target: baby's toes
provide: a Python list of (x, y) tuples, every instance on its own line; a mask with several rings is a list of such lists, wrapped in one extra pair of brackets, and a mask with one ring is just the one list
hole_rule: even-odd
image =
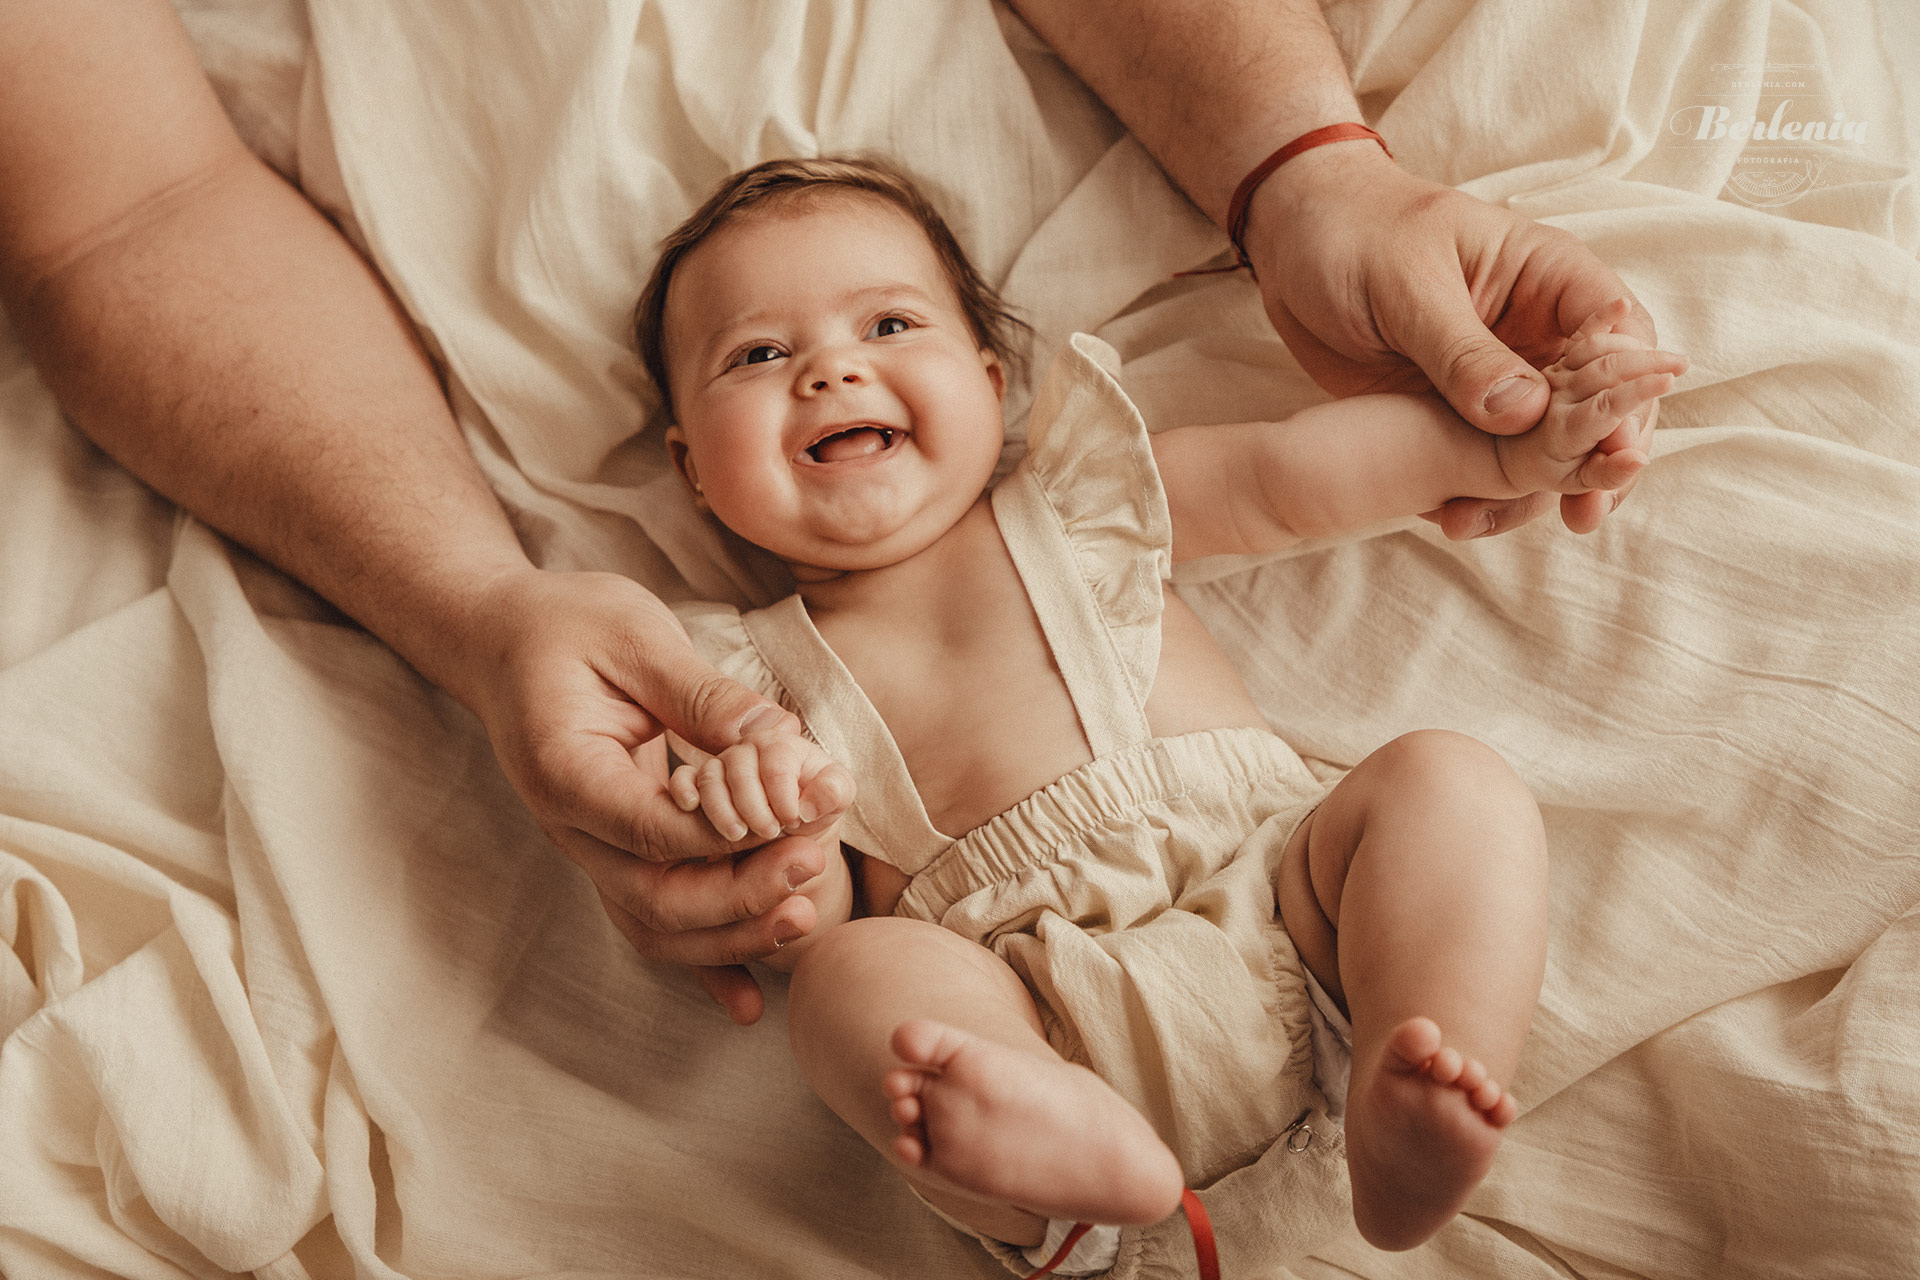
[(1518, 1109), (1517, 1103), (1512, 1096), (1496, 1082), (1488, 1080), (1468, 1094), (1469, 1103), (1485, 1117), (1490, 1124), (1497, 1128), (1504, 1128), (1517, 1117)]
[(1455, 1087), (1470, 1094), (1481, 1088), (1488, 1080), (1486, 1069), (1478, 1060), (1469, 1058), (1464, 1060), (1459, 1077), (1453, 1082)]
[(1399, 1025), (1389, 1034), (1385, 1047), (1386, 1052), (1390, 1057), (1385, 1064), (1405, 1073), (1421, 1070), (1441, 1046), (1441, 1034), (1437, 1025), (1429, 1018), (1416, 1016)]
[(922, 1072), (897, 1070), (888, 1073), (882, 1080), (882, 1090), (889, 1098), (889, 1117), (899, 1131), (892, 1145), (895, 1155), (906, 1164), (918, 1166), (926, 1159), (925, 1113), (919, 1091), (927, 1081)]
[(917, 1094), (894, 1097), (889, 1107), (889, 1114), (894, 1123), (904, 1131), (914, 1130), (921, 1122), (925, 1113)]
[(910, 1019), (896, 1027), (890, 1039), (890, 1046), (895, 1056), (911, 1066), (935, 1072), (942, 1071), (958, 1052), (975, 1037), (946, 1024), (927, 1019)]
[(1434, 1054), (1427, 1068), (1428, 1074), (1435, 1083), (1451, 1086), (1457, 1081), (1464, 1067), (1463, 1059), (1459, 1053), (1450, 1047), (1443, 1047)]
[(893, 1153), (904, 1163), (910, 1166), (918, 1166), (925, 1162), (927, 1151), (926, 1145), (917, 1130), (903, 1130), (893, 1141)]
[(916, 1100), (926, 1078), (924, 1072), (911, 1069), (895, 1069), (887, 1072), (882, 1076), (881, 1087), (884, 1095), (893, 1100), (908, 1099)]

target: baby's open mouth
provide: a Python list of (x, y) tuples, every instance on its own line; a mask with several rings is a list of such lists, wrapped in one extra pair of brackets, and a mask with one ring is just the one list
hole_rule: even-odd
[(904, 438), (905, 432), (896, 429), (863, 424), (854, 426), (826, 436), (804, 450), (805, 455), (816, 462), (827, 463), (850, 461), (882, 453), (894, 447), (897, 441)]

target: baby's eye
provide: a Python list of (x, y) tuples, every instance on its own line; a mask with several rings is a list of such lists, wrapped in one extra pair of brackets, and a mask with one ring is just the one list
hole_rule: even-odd
[(737, 355), (733, 362), (734, 365), (749, 365), (768, 362), (779, 358), (785, 354), (781, 349), (770, 344), (759, 344), (748, 348)]
[(877, 337), (884, 337), (906, 332), (911, 326), (905, 318), (900, 316), (886, 316), (878, 320), (871, 331), (871, 335)]

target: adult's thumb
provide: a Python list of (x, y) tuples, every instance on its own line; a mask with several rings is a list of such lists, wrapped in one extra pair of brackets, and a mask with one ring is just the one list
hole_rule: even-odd
[(646, 676), (644, 688), (630, 688), (626, 691), (654, 718), (698, 748), (716, 754), (740, 740), (745, 731), (774, 728), (783, 720), (797, 730), (799, 721), (775, 703), (716, 670), (689, 647), (669, 655), (657, 655)]
[(1547, 408), (1550, 392), (1545, 377), (1507, 347), (1484, 325), (1464, 291), (1456, 295), (1427, 296), (1416, 303), (1418, 314), (1407, 330), (1406, 349), (1401, 353), (1412, 359), (1460, 416), (1482, 430), (1501, 435), (1519, 434), (1536, 425)]

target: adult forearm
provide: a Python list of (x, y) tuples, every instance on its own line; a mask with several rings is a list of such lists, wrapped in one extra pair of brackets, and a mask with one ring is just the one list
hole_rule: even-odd
[(166, 496), (311, 586), (393, 646), (429, 678), (453, 686), (465, 611), (489, 578), (528, 565), (509, 524), (458, 434), (435, 375), (404, 316), (370, 268), (317, 211), (268, 169), (239, 149), (135, 212), (43, 272), (6, 274), (6, 308), (71, 419), (109, 454)]
[[(1112, 109), (1206, 214), (1224, 225), (1228, 204), (1238, 180), (1276, 148), (1319, 125), (1361, 119), (1345, 66), (1316, 0), (1013, 0), (1014, 7)], [(1371, 142), (1347, 143), (1336, 148), (1374, 147)]]

